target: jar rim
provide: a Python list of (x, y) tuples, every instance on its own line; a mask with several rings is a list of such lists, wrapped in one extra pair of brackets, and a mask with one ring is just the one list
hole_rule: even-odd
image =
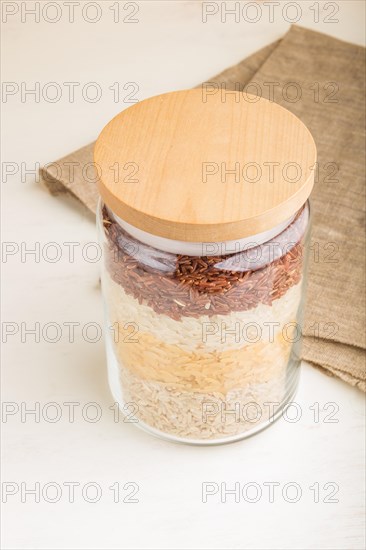
[[(106, 205), (105, 205), (111, 217), (117, 222), (120, 227), (134, 238), (146, 245), (161, 251), (169, 253), (198, 257), (207, 256), (219, 256), (229, 255), (242, 252), (264, 244), (283, 232), (291, 224), (298, 214), (297, 212), (284, 222), (278, 224), (269, 230), (236, 240), (220, 241), (192, 242), (175, 240), (162, 237), (156, 235), (142, 230), (128, 223), (117, 215)], [(306, 212), (306, 217), (305, 226), (307, 226), (310, 218), (310, 203), (308, 199), (305, 204)], [(100, 197), (98, 208), (101, 210), (103, 202)]]

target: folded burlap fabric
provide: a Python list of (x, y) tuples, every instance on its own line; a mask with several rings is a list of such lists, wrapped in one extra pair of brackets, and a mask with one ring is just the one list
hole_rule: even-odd
[[(224, 90), (237, 89), (261, 95), (277, 102), (301, 118), (313, 134), (318, 150), (318, 165), (316, 169), (316, 182), (312, 197), (313, 224), (302, 358), (364, 391), (366, 387), (365, 348), (365, 284), (364, 269), (365, 247), (364, 216), (364, 169), (365, 157), (364, 124), (364, 48), (295, 26), (280, 40), (225, 71), (210, 81), (223, 86)], [(85, 171), (85, 166), (93, 161), (93, 143), (40, 170), (42, 179), (52, 193), (69, 192), (83, 202), (91, 211), (95, 212), (98, 198), (94, 175), (91, 168)]]

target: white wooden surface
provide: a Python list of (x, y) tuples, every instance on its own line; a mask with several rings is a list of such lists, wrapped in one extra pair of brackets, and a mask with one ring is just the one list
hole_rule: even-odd
[[(3, 347), (2, 396), (8, 411), (50, 402), (58, 402), (62, 416), (59, 422), (49, 422), (56, 409), (43, 409), (39, 423), (29, 414), (22, 420), (20, 412), (2, 418), (3, 492), (20, 489), (2, 505), (2, 547), (8, 549), (169, 549), (364, 549), (364, 397), (362, 393), (304, 364), (297, 402), (301, 408), (301, 418), (295, 424), (281, 419), (274, 426), (249, 440), (218, 448), (195, 448), (162, 442), (123, 422), (113, 422), (112, 399), (107, 386), (103, 340), (91, 344), (82, 338), (81, 327), (90, 322), (102, 324), (102, 307), (98, 284), (98, 264), (83, 259), (80, 248), (97, 238), (92, 218), (72, 200), (51, 198), (30, 175), (22, 182), (20, 170), (2, 184), (3, 214), (3, 240), (32, 248), (37, 241), (45, 256), (36, 262), (34, 256), (13, 255), (3, 265), (3, 322), (18, 323), (19, 329)], [(266, 16), (253, 25), (244, 21), (222, 23), (216, 15), (201, 23), (201, 1), (183, 2), (140, 2), (137, 24), (113, 23), (112, 2), (99, 2), (103, 15), (96, 24), (83, 21), (76, 6), (74, 23), (68, 24), (66, 6), (60, 1), (62, 16), (58, 23), (33, 22), (31, 16), (22, 24), (19, 11), (3, 24), (2, 80), (31, 86), (37, 83), (57, 82), (66, 94), (65, 82), (81, 82), (72, 104), (64, 94), (56, 104), (14, 94), (3, 105), (3, 162), (25, 163), (26, 168), (53, 160), (94, 139), (103, 125), (127, 104), (114, 102), (110, 85), (137, 82), (139, 99), (161, 92), (193, 86), (283, 35), (290, 25), (280, 15), (270, 24)], [(303, 14), (299, 24), (361, 44), (364, 40), (364, 2), (339, 2), (338, 23), (315, 23), (310, 1), (301, 3)], [(202, 501), (202, 483), (226, 483), (228, 489), (251, 482), (259, 484), (263, 496), (255, 503), (241, 497), (238, 503), (229, 494), (225, 504), (218, 493)], [(54, 321), (63, 329), (58, 343), (36, 342), (28, 335), (24, 344), (21, 340), (21, 322), (29, 328), (38, 321), (41, 328)], [(22, 496), (21, 483), (29, 490), (34, 484), (58, 483), (62, 491), (59, 502), (49, 503), (55, 493), (51, 486), (37, 504), (29, 493)], [(103, 92), (100, 102), (87, 103), (79, 91), (87, 82), (98, 82)], [(137, 503), (113, 502), (112, 484), (120, 483), (122, 500), (133, 490), (124, 483), (138, 483)], [(81, 413), (82, 406), (95, 401), (102, 410), (102, 418), (94, 424), (85, 420)], [(98, 503), (89, 503), (80, 492), (87, 482), (97, 483), (103, 493)], [(290, 482), (297, 483), (303, 493), (299, 501), (291, 504), (282, 495), (283, 486)], [(43, 247), (51, 241), (60, 245), (63, 257), (56, 263), (47, 262), (53, 251)], [(325, 422), (324, 405), (331, 402), (339, 408), (334, 423)], [(69, 261), (65, 242), (79, 242), (73, 263)], [(65, 322), (77, 322), (74, 344), (69, 342)], [(70, 503), (65, 482), (77, 482), (75, 502)], [(69, 422), (66, 402), (77, 402), (74, 422)], [(273, 501), (269, 503), (268, 482), (280, 482)], [(325, 502), (335, 485), (324, 486), (327, 482), (339, 486), (334, 502)], [(315, 423), (313, 403), (320, 403), (320, 421)], [(314, 502), (314, 489), (319, 483), (319, 502)], [(320, 1), (321, 22), (327, 7)], [(56, 17), (49, 7), (48, 19)], [(93, 498), (92, 487), (86, 498)]]

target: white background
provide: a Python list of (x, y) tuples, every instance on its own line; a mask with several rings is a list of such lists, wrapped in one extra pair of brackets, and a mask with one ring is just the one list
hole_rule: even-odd
[[(20, 171), (2, 183), (2, 219), (3, 239), (32, 249), (37, 241), (41, 249), (51, 241), (62, 245), (62, 260), (54, 263), (28, 255), (24, 263), (19, 252), (3, 263), (3, 321), (18, 323), (19, 329), (3, 347), (2, 392), (3, 401), (30, 408), (52, 402), (60, 403), (62, 420), (51, 424), (45, 410), (38, 423), (31, 414), (22, 419), (20, 412), (2, 419), (2, 482), (14, 482), (20, 489), (3, 504), (2, 525), (2, 547), (8, 549), (141, 549), (364, 549), (363, 489), (364, 485), (364, 395), (359, 391), (304, 364), (296, 401), (301, 407), (301, 418), (295, 424), (281, 419), (269, 429), (249, 439), (228, 446), (200, 448), (171, 444), (151, 437), (130, 424), (113, 421), (112, 399), (107, 386), (103, 340), (91, 344), (82, 338), (81, 327), (90, 321), (103, 325), (98, 264), (83, 259), (80, 249), (96, 238), (93, 219), (83, 207), (70, 199), (51, 197), (30, 174), (23, 182)], [(112, 1), (99, 2), (103, 17), (93, 25), (81, 17), (82, 2), (75, 9), (75, 23), (69, 23), (67, 7), (60, 1), (61, 20), (54, 24), (28, 16), (21, 21), (22, 2), (1, 2), (18, 6), (19, 11), (2, 24), (2, 80), (30, 87), (57, 81), (64, 93), (56, 104), (16, 94), (2, 103), (2, 162), (24, 163), (26, 168), (52, 161), (93, 140), (111, 117), (129, 105), (114, 102), (109, 85), (136, 82), (140, 88), (136, 96), (140, 99), (162, 92), (194, 86), (285, 34), (289, 27), (278, 8), (273, 24), (268, 21), (267, 7), (258, 23), (228, 21), (222, 24), (219, 14), (202, 23), (201, 1), (139, 2), (138, 23), (113, 22)], [(328, 8), (320, 1), (320, 23), (314, 23), (313, 2), (303, 1), (300, 24), (361, 45), (364, 41), (364, 3), (360, 1), (339, 1), (338, 23), (324, 23)], [(258, 483), (264, 493), (257, 503), (235, 502), (232, 494), (224, 504), (219, 493), (202, 502), (202, 482), (234, 484)], [(21, 341), (21, 324), (78, 322), (74, 343), (69, 342), (66, 326), (58, 343), (36, 342), (33, 335)], [(21, 502), (21, 482), (27, 487), (56, 481), (63, 490), (60, 501), (52, 504), (42, 497), (38, 504), (30, 494)], [(115, 483), (138, 483), (138, 503), (114, 502), (110, 486)], [(81, 97), (80, 89), (88, 82), (98, 82), (102, 90), (102, 100), (92, 104)], [(93, 424), (82, 417), (81, 409), (86, 403), (97, 402), (103, 412), (100, 421)], [(88, 481), (98, 483), (103, 494), (96, 504), (82, 498), (81, 489)], [(297, 482), (303, 494), (297, 503), (287, 502), (281, 492), (287, 482)], [(325, 423), (324, 404), (331, 402), (337, 404), (336, 423)], [(338, 484), (337, 503), (323, 502), (332, 490), (323, 488), (327, 482)], [(69, 102), (64, 82), (80, 82), (73, 104)], [(70, 263), (64, 242), (79, 242), (74, 263)], [(70, 503), (65, 482), (79, 482), (74, 503)], [(65, 402), (78, 402), (74, 422), (70, 422)], [(280, 482), (271, 504), (265, 482)], [(313, 483), (320, 483), (320, 503), (314, 502)], [(315, 423), (312, 404), (320, 403), (320, 421)], [(52, 6), (46, 17), (55, 18)], [(131, 8), (120, 13), (125, 18)], [(130, 492), (122, 489), (122, 499)], [(95, 17), (92, 8), (86, 16)]]

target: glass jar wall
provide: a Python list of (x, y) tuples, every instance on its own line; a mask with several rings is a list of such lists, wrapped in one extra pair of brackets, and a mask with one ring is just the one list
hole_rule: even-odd
[(300, 359), (299, 355), (309, 227), (309, 204), (305, 204), (277, 234), (262, 243), (254, 234), (243, 250), (231, 252), (217, 243), (200, 243), (202, 254), (198, 256), (160, 250), (151, 245), (153, 235), (147, 244), (134, 237), (122, 226), (121, 221), (101, 201), (98, 214), (99, 235), (103, 248), (103, 262), (102, 285), (105, 304), (108, 370), (111, 390), (122, 411), (139, 426), (163, 437), (194, 444), (218, 444), (237, 440), (259, 431), (275, 420), (293, 396), (298, 382)]

